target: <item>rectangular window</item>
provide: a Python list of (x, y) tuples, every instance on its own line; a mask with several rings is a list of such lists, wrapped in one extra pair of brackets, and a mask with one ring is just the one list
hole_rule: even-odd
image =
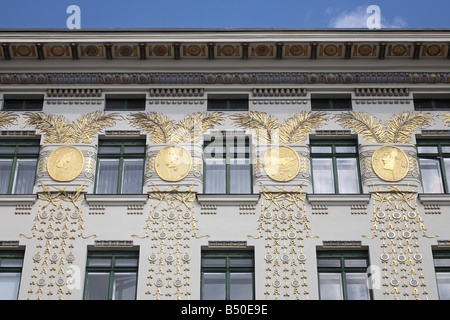
[(145, 110), (145, 105), (146, 101), (145, 96), (141, 97), (106, 97), (105, 102), (105, 111), (124, 111), (131, 110), (136, 111), (141, 110)]
[(11, 97), (5, 96), (3, 102), (3, 110), (8, 111), (37, 111), (42, 110), (43, 106), (44, 99), (42, 97), (38, 97), (31, 95), (28, 97), (21, 95), (12, 96)]
[(249, 110), (249, 106), (248, 95), (208, 95), (207, 110), (210, 111), (245, 111)]
[(114, 141), (106, 140), (100, 142), (99, 147), (97, 169), (96, 194), (140, 194), (142, 193), (145, 152), (145, 140), (125, 141)]
[(252, 170), (250, 158), (250, 136), (222, 136), (218, 135), (205, 140), (204, 145), (204, 193), (211, 194), (248, 194), (252, 193)]
[(327, 143), (311, 141), (311, 160), (313, 181), (314, 193), (319, 194), (357, 194), (361, 192), (361, 188), (359, 174), (359, 163), (356, 143)]
[(35, 177), (39, 152), (39, 142), (37, 141), (25, 141), (21, 142), (15, 141), (7, 141), (1, 142), (0, 149), (0, 181), (2, 182), (0, 186), (0, 194), (32, 194), (35, 181)]
[(434, 250), (433, 253), (434, 262), (436, 278), (438, 290), (439, 298), (441, 300), (450, 300), (450, 251), (446, 250)]
[(335, 110), (352, 110), (352, 102), (351, 98), (315, 98), (311, 97), (311, 110), (315, 111), (326, 110), (332, 111)]
[(417, 141), (417, 149), (423, 189), (424, 193), (450, 193), (450, 141)]
[(253, 251), (243, 251), (239, 250), (231, 251), (212, 251), (204, 250), (202, 253), (201, 278), (201, 300), (254, 300), (254, 256)]
[(138, 265), (138, 252), (124, 252), (92, 252), (88, 253), (84, 298), (86, 300), (135, 300), (136, 296)]
[(317, 258), (319, 281), (319, 291), (321, 300), (371, 300), (371, 293), (367, 285), (368, 276), (367, 271), (369, 264), (367, 251), (317, 251)]
[(433, 110), (450, 110), (450, 99), (439, 98), (435, 99), (414, 99), (414, 104), (415, 110), (419, 111), (424, 110), (432, 111)]
[(0, 300), (18, 300), (19, 289), (22, 271), (23, 259), (23, 251), (0, 251)]

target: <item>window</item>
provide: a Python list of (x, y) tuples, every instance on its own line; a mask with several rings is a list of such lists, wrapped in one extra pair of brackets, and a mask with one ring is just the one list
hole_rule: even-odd
[(232, 251), (207, 251), (202, 251), (201, 280), (201, 296), (202, 300), (250, 300), (254, 299), (254, 258), (253, 251), (242, 251), (238, 250)]
[(320, 110), (352, 110), (352, 102), (351, 98), (315, 98), (311, 97), (311, 110), (315, 111)]
[(319, 281), (319, 292), (321, 300), (371, 300), (371, 293), (367, 285), (368, 276), (367, 271), (369, 264), (367, 251), (317, 251), (317, 258)]
[(249, 110), (248, 99), (248, 95), (234, 95), (230, 96), (224, 95), (209, 95), (208, 98), (207, 111), (244, 111)]
[(106, 97), (105, 104), (105, 110), (110, 111), (119, 111), (124, 110), (122, 111), (131, 110), (145, 110), (145, 104), (146, 100), (144, 95), (144, 97), (125, 97), (121, 98)]
[(250, 137), (242, 135), (241, 136), (217, 135), (205, 140), (204, 149), (204, 193), (211, 194), (248, 194), (252, 193), (252, 171), (250, 159)]
[(346, 142), (327, 143), (311, 141), (311, 156), (313, 183), (314, 193), (319, 194), (357, 194), (361, 192), (361, 185), (360, 185), (358, 156), (356, 143)]
[(0, 254), (0, 300), (17, 300), (18, 296), (21, 276), (22, 271), (23, 257), (23, 251), (2, 251)]
[(0, 194), (30, 194), (33, 192), (33, 188), (35, 181), (35, 177), (39, 152), (39, 143), (37, 140), (28, 142), (8, 141), (2, 142), (0, 146), (0, 181), (2, 182), (0, 186)]
[(138, 268), (138, 252), (124, 252), (94, 252), (88, 253), (84, 299), (87, 300), (132, 300), (136, 299), (137, 278)]
[(414, 99), (414, 104), (415, 110), (419, 110), (417, 111), (424, 110), (446, 110), (450, 109), (450, 99), (436, 98), (438, 99)]
[(449, 193), (450, 189), (449, 183), (450, 181), (450, 141), (417, 141), (417, 149), (423, 189), (424, 193)]
[(145, 140), (125, 141), (114, 141), (106, 140), (100, 142), (98, 158), (97, 171), (96, 194), (142, 194), (144, 161), (145, 155)]
[(435, 271), (438, 290), (439, 298), (441, 300), (450, 300), (450, 251), (436, 250), (433, 252)]
[(42, 110), (43, 104), (43, 98), (39, 98), (35, 97), (24, 98), (24, 96), (10, 97), (5, 96), (7, 97), (4, 97), (3, 106), (3, 110), (8, 111), (37, 111)]

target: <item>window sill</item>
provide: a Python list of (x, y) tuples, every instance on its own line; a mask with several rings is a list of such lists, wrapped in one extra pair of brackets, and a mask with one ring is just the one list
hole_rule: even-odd
[(31, 205), (35, 203), (37, 199), (37, 195), (35, 194), (4, 194), (0, 195), (0, 206), (17, 205), (26, 204)]
[(318, 205), (333, 205), (337, 206), (354, 205), (358, 204), (359, 205), (368, 205), (370, 200), (370, 194), (308, 194), (307, 199), (311, 204)]
[(119, 194), (85, 194), (85, 198), (88, 205), (114, 205), (119, 206), (123, 205), (144, 204), (146, 203), (148, 198), (148, 194), (141, 194), (133, 195), (127, 194), (123, 195)]
[(439, 204), (446, 205), (450, 205), (450, 194), (434, 193), (435, 194), (429, 193), (427, 194), (418, 194), (418, 198), (421, 203), (425, 205), (428, 204), (435, 204), (433, 205)]
[(225, 206), (248, 205), (256, 205), (259, 200), (259, 194), (197, 194), (197, 198), (198, 202), (202, 205), (212, 205)]

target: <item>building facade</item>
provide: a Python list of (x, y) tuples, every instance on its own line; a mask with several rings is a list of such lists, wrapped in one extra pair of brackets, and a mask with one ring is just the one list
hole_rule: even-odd
[(145, 300), (254, 299), (313, 299), (435, 300), (450, 298), (450, 167), (450, 35), (449, 30), (224, 30), (130, 30), (26, 31), (8, 30), (0, 32), (0, 178), (0, 294), (2, 299), (36, 300), (129, 299)]

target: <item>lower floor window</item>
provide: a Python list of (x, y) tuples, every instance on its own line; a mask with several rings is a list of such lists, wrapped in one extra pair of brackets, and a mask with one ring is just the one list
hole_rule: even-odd
[(86, 273), (85, 300), (134, 300), (136, 297), (138, 257), (138, 252), (94, 252), (88, 254), (87, 268)]
[(439, 298), (441, 300), (450, 300), (450, 251), (434, 251), (433, 254), (434, 258), (434, 262)]
[(201, 296), (203, 300), (250, 300), (254, 299), (254, 262), (253, 251), (205, 251), (202, 252), (202, 275)]
[(317, 253), (318, 263), (320, 300), (367, 300), (371, 299), (371, 294), (367, 284), (368, 274), (367, 276), (368, 259), (368, 255), (366, 251), (345, 251), (341, 252), (325, 251), (320, 251)]
[(17, 300), (18, 296), (21, 276), (22, 272), (23, 256), (23, 252), (9, 251), (0, 252), (0, 300)]

